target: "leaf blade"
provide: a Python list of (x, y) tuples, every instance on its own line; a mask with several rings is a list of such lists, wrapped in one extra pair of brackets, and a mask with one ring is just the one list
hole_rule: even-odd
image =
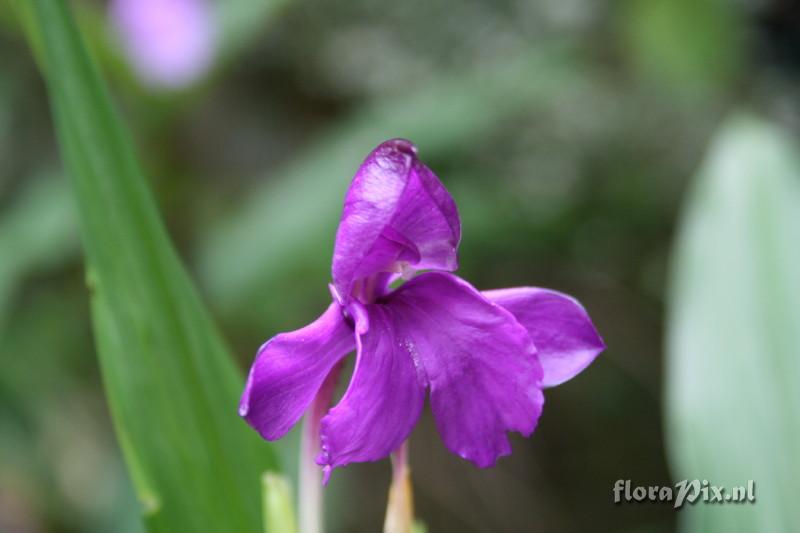
[(158, 214), (130, 141), (63, 0), (34, 2), (33, 24), (41, 38), (48, 87), (58, 136), (76, 195), (92, 300), (92, 314), (103, 379), (120, 443), (145, 511), (149, 531), (258, 531), (260, 527), (260, 473), (275, 464), (270, 450), (236, 417), (236, 404), (242, 385), (241, 377), (172, 246)]
[(800, 162), (796, 149), (782, 131), (751, 117), (738, 117), (725, 124), (696, 180), (676, 247), (668, 326), (667, 402), (671, 458), (678, 478), (701, 479), (730, 488), (755, 480), (758, 504), (729, 505), (699, 504), (685, 510), (683, 525), (687, 531), (793, 531), (800, 528), (792, 499), (800, 490), (798, 465), (787, 461), (800, 446), (800, 400), (791, 381), (800, 373), (797, 348), (800, 344), (800, 284), (795, 273), (800, 269), (800, 218), (796, 212), (800, 201)]

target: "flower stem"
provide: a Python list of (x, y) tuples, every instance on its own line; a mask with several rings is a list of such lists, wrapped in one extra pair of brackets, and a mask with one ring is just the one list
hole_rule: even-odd
[(298, 497), (300, 533), (323, 533), (323, 510), (322, 483), (320, 467), (314, 461), (319, 448), (319, 428), (318, 421), (314, 421), (312, 415), (313, 405), (304, 419), (299, 464), (299, 499)]
[(408, 463), (408, 444), (406, 440), (392, 455), (392, 461), (393, 473), (383, 531), (385, 533), (411, 533), (414, 521), (413, 498), (410, 470)]
[(322, 471), (316, 460), (320, 450), (320, 422), (330, 406), (342, 366), (338, 364), (329, 373), (304, 417), (300, 447), (299, 468), (299, 533), (324, 533), (324, 509)]

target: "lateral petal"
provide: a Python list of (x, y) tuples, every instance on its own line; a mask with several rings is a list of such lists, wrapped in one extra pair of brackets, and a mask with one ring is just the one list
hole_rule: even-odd
[(543, 385), (547, 387), (558, 385), (572, 378), (585, 368), (605, 349), (605, 345), (584, 308), (577, 300), (565, 294), (553, 290), (531, 287), (522, 287), (487, 291), (482, 292), (486, 297), (510, 311), (527, 330), (538, 351), (539, 358), (544, 372)]
[(266, 440), (280, 439), (302, 416), (314, 398), (323, 382), (333, 367), (345, 356), (355, 349), (355, 334), (352, 326), (345, 321), (341, 307), (334, 301), (316, 321), (301, 329), (275, 336), (261, 347), (251, 368), (245, 388), (240, 401), (239, 414)]

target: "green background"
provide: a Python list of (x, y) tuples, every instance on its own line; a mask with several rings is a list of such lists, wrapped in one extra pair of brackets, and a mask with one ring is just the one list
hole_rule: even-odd
[[(235, 415), (241, 377), (259, 345), (275, 333), (304, 326), (327, 305), (330, 256), (344, 190), (366, 152), (386, 137), (411, 138), (457, 201), (463, 221), (460, 274), (481, 289), (533, 284), (571, 293), (586, 305), (609, 349), (575, 380), (547, 392), (546, 410), (532, 439), (512, 438), (515, 454), (484, 472), (446, 452), (426, 411), (410, 448), (417, 512), (430, 531), (798, 531), (800, 396), (793, 384), (800, 376), (800, 220), (800, 168), (798, 164), (800, 15), (787, 4), (701, 0), (392, 2), (297, 0), (216, 2), (219, 59), (204, 81), (171, 94), (145, 88), (128, 67), (101, 1), (17, 0), (0, 5), (0, 434), (0, 531), (127, 532), (154, 531), (257, 531), (261, 473), (267, 467), (292, 471), (292, 442), (274, 447), (261, 442)], [(378, 531), (382, 521), (390, 470), (387, 461), (337, 470), (327, 490), (330, 532)], [(665, 503), (612, 504), (614, 481), (630, 478), (634, 485), (665, 485), (688, 477), (731, 486), (757, 481), (756, 505), (695, 505), (677, 512)], [(88, 61), (74, 19), (99, 70)]]

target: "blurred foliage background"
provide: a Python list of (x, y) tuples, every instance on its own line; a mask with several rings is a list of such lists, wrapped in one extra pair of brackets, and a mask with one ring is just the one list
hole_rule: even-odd
[[(455, 197), (464, 223), (460, 273), (481, 289), (536, 284), (574, 294), (587, 307), (610, 349), (569, 385), (551, 390), (539, 429), (531, 439), (513, 438), (514, 455), (481, 472), (444, 450), (427, 412), (410, 442), (417, 511), (431, 531), (671, 531), (677, 527), (677, 513), (664, 504), (612, 505), (611, 486), (619, 478), (647, 485), (669, 485), (663, 399), (664, 333), (670, 253), (684, 197), (714, 134), (731, 111), (746, 108), (791, 131), (800, 129), (800, 5), (790, 0), (619, 0), (392, 2), (293, 0), (212, 2), (216, 32), (214, 65), (196, 84), (175, 90), (148, 86), (130, 66), (104, 1), (70, 2), (135, 140), (172, 238), (244, 369), (266, 337), (308, 323), (326, 304), (332, 244), (345, 187), (366, 153), (384, 138), (409, 137)], [(0, 530), (6, 532), (140, 532), (137, 504), (113, 434), (95, 357), (75, 208), (55, 142), (44, 86), (18, 21), (4, 3), (0, 7), (0, 391)], [(335, 475), (328, 489), (331, 531), (374, 531), (382, 519), (390, 468), (385, 462), (351, 466)]]

